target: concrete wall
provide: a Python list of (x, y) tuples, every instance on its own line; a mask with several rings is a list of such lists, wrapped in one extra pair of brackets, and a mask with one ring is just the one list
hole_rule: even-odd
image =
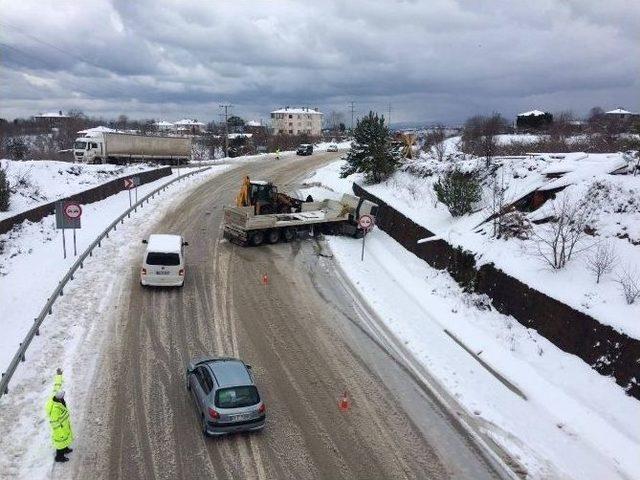
[(565, 304), (534, 289), (498, 269), (492, 263), (477, 267), (474, 254), (452, 246), (442, 239), (420, 244), (416, 241), (435, 235), (354, 183), (353, 188), (355, 195), (371, 200), (380, 206), (376, 220), (377, 225), (405, 248), (437, 269), (446, 269), (455, 280), (467, 290), (488, 295), (494, 307), (501, 313), (512, 316), (521, 324), (536, 331), (562, 350), (577, 356), (602, 375), (610, 376), (632, 396), (640, 400), (640, 341), (621, 333), (589, 316), (570, 307)]
[[(78, 193), (32, 209), (13, 216), (0, 221), (0, 234), (8, 232), (16, 225), (26, 220), (34, 222), (39, 221), (46, 216), (53, 214), (55, 210), (55, 202), (63, 200), (76, 201), (82, 204), (86, 204), (100, 201), (125, 189), (123, 179), (134, 175), (129, 175), (115, 179), (93, 188)], [(172, 171), (171, 167), (165, 167), (134, 174), (140, 178), (140, 184), (149, 183), (165, 176), (171, 175)]]

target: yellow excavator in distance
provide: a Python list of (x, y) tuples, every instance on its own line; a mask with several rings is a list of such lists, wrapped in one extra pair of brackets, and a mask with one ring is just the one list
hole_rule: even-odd
[[(260, 215), (278, 213), (292, 213), (301, 212), (303, 201), (294, 197), (278, 192), (277, 187), (270, 182), (262, 181), (251, 181), (248, 175), (243, 180), (242, 185), (236, 199), (236, 206), (241, 207), (253, 206), (255, 215)], [(314, 199), (309, 195), (305, 201), (310, 202)]]

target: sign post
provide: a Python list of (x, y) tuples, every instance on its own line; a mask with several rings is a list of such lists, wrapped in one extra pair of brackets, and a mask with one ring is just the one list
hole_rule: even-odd
[(138, 187), (140, 183), (140, 177), (138, 176), (134, 176), (131, 178), (135, 187), (135, 203), (139, 202), (138, 201)]
[[(132, 178), (138, 178), (138, 182), (139, 181), (139, 177), (135, 177), (131, 178), (124, 179), (124, 188), (128, 190), (130, 208), (132, 205), (131, 191), (134, 187), (138, 187), (137, 186)], [(136, 189), (136, 193), (137, 195), (137, 191)]]
[(368, 214), (364, 214), (359, 217), (358, 222), (358, 226), (363, 232), (363, 237), (361, 257), (361, 261), (364, 261), (365, 241), (367, 233), (372, 230), (375, 224), (374, 217)]
[(81, 228), (81, 223), (82, 207), (77, 202), (67, 201), (60, 201), (55, 204), (56, 227), (58, 229), (62, 229), (63, 247), (63, 258), (66, 258), (66, 242), (65, 229), (72, 229), (73, 231), (74, 256), (78, 255), (77, 254), (76, 229)]

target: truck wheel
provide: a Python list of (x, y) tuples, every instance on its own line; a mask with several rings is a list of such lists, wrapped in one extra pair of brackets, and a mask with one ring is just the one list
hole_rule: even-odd
[(290, 228), (286, 228), (282, 233), (283, 240), (286, 242), (289, 242), (293, 240), (295, 235), (295, 234), (294, 230)]
[(264, 239), (264, 235), (262, 231), (258, 231), (251, 234), (250, 239), (250, 244), (253, 246), (258, 246), (262, 244)]
[(277, 243), (278, 242), (280, 238), (280, 234), (279, 230), (275, 229), (271, 229), (267, 234), (267, 239), (268, 243), (273, 244)]

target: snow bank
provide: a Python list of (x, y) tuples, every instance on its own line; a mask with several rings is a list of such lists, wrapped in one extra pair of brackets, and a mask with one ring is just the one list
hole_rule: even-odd
[(0, 168), (6, 169), (8, 179), (12, 192), (9, 211), (0, 213), (0, 220), (30, 209), (79, 192), (101, 184), (119, 177), (157, 168), (157, 165), (139, 164), (120, 166), (109, 164), (90, 165), (55, 161), (14, 161), (5, 159), (0, 161)]

